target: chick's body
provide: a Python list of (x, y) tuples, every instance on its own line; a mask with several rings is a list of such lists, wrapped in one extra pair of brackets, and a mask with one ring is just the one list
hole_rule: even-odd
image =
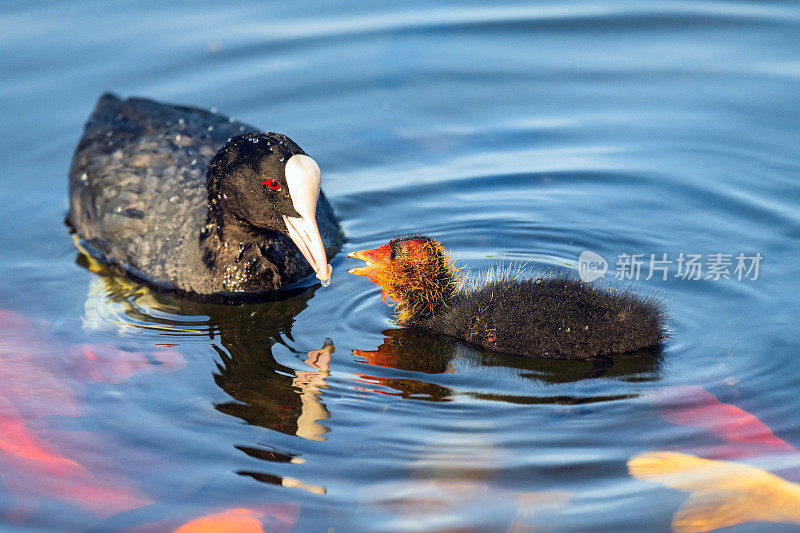
[(439, 243), (425, 236), (411, 236), (393, 240), (378, 249), (354, 252), (351, 256), (367, 261), (368, 266), (349, 271), (367, 277), (381, 287), (384, 296), (394, 304), (399, 324), (434, 331), (496, 351), (522, 356), (565, 359), (578, 359), (629, 352), (659, 345), (663, 339), (663, 318), (660, 307), (654, 302), (623, 291), (611, 292), (569, 277), (549, 277), (495, 280), (480, 284), (466, 283), (458, 278), (458, 271)]
[(437, 312), (417, 320), (410, 320), (407, 324), (447, 334), (493, 350), (517, 355), (556, 358), (588, 357), (628, 352), (658, 344), (661, 339), (660, 312), (654, 304), (640, 300), (628, 293), (610, 293), (591, 286), (579, 280), (560, 278), (538, 278), (530, 279), (495, 281), (473, 290), (458, 290)]

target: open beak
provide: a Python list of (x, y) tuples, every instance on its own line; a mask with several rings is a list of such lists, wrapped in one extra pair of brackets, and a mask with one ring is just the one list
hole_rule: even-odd
[(378, 274), (387, 267), (389, 262), (389, 252), (388, 244), (375, 249), (356, 251), (349, 254), (348, 257), (363, 260), (368, 264), (364, 267), (349, 269), (348, 272), (352, 274), (361, 275), (367, 277), (375, 283), (379, 284), (377, 280)]
[(316, 205), (320, 190), (321, 174), (317, 163), (309, 156), (298, 154), (291, 157), (287, 162), (285, 168), (286, 181), (293, 203), (293, 207), (300, 217), (293, 217), (283, 216), (289, 236), (314, 270), (318, 279), (322, 281), (324, 285), (328, 285), (333, 268), (327, 263), (327, 258), (322, 240), (315, 218)]

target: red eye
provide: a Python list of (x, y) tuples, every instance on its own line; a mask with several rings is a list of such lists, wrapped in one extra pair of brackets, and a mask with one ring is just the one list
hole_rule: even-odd
[(281, 188), (281, 184), (275, 178), (260, 182), (269, 188), (269, 189), (277, 191)]

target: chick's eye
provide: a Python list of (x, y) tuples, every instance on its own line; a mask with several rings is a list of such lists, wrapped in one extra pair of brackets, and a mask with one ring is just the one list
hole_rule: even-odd
[(279, 181), (273, 178), (273, 179), (266, 180), (261, 182), (264, 185), (270, 189), (276, 191), (280, 189), (281, 185)]

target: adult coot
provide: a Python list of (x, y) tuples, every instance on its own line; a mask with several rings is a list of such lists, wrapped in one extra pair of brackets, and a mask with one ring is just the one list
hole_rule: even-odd
[(451, 259), (438, 242), (428, 237), (416, 235), (395, 239), (379, 248), (354, 252), (350, 256), (366, 261), (367, 267), (351, 269), (350, 273), (366, 276), (381, 288), (384, 300), (391, 299), (394, 303), (399, 324), (438, 332), (493, 350), (521, 356), (567, 359), (580, 359), (629, 352), (659, 345), (664, 338), (663, 315), (655, 302), (642, 300), (627, 292), (609, 292), (572, 278), (503, 279), (470, 286), (460, 279)]
[(163, 104), (143, 98), (122, 99), (107, 93), (100, 98), (74, 154), (69, 177), (70, 206), (67, 221), (77, 235), (80, 248), (102, 264), (162, 290), (174, 291), (203, 299), (236, 300), (274, 291), (313, 273), (327, 284), (332, 269), (326, 259), (338, 253), (344, 237), (329, 203), (320, 189), (320, 168), (294, 141), (279, 133), (265, 133), (220, 114), (196, 108)]

